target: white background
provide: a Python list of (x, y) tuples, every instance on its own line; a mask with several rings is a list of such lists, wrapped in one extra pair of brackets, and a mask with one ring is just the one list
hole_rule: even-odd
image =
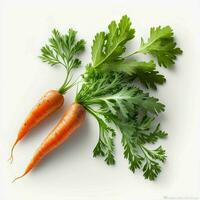
[[(199, 15), (200, 5), (198, 0), (183, 1), (173, 0), (162, 1), (150, 0), (135, 0), (79, 1), (75, 0), (71, 1), (58, 0), (52, 1), (5, 1), (0, 3), (0, 40), (0, 67), (1, 95), (0, 112), (1, 116), (0, 123), (0, 200), (115, 200), (140, 200), (185, 199), (194, 199), (200, 198), (200, 135), (200, 60), (200, 40)], [(154, 183), (144, 179), (141, 172), (133, 174), (128, 169), (127, 161), (123, 159), (123, 153), (120, 143), (120, 133), (116, 139), (116, 165), (112, 167), (107, 166), (102, 159), (92, 158), (92, 151), (97, 141), (98, 135), (98, 130), (96, 122), (91, 116), (87, 116), (86, 123), (63, 145), (45, 159), (40, 166), (18, 182), (11, 184), (13, 178), (21, 174), (36, 149), (42, 140), (56, 123), (66, 107), (74, 100), (75, 88), (65, 95), (65, 106), (53, 116), (32, 131), (30, 135), (17, 146), (13, 166), (7, 163), (10, 147), (16, 136), (18, 130), (26, 115), (42, 94), (50, 89), (58, 88), (64, 78), (64, 71), (61, 67), (51, 68), (46, 64), (41, 62), (38, 58), (41, 46), (46, 42), (53, 27), (57, 28), (64, 33), (68, 28), (72, 27), (78, 30), (78, 35), (87, 41), (86, 53), (82, 57), (84, 65), (90, 61), (90, 49), (92, 38), (97, 31), (105, 30), (108, 23), (113, 19), (118, 20), (123, 14), (128, 14), (133, 22), (133, 25), (136, 29), (136, 38), (129, 46), (128, 51), (138, 48), (140, 36), (148, 37), (149, 27), (160, 25), (172, 25), (177, 39), (177, 43), (185, 53), (179, 57), (174, 69), (170, 70), (160, 69), (167, 78), (167, 83), (154, 93), (166, 106), (166, 112), (159, 117), (163, 129), (169, 133), (168, 139), (161, 142), (167, 151), (168, 158), (162, 169), (161, 173)], [(77, 77), (83, 72), (83, 68), (75, 72)]]

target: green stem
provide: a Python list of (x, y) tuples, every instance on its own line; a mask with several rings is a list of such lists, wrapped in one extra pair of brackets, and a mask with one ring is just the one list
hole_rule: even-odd
[(143, 146), (139, 145), (139, 146), (143, 153), (148, 163), (149, 161), (149, 160), (153, 162), (153, 161), (150, 156), (146, 153), (146, 148)]
[(140, 52), (138, 51), (136, 51), (132, 53), (122, 58), (124, 58), (125, 59), (130, 57)]
[(67, 87), (69, 83), (68, 78), (69, 80), (69, 75), (71, 70), (69, 70), (65, 65), (66, 73), (66, 77), (62, 85), (59, 89), (58, 91), (62, 94), (66, 94), (64, 93), (68, 90), (65, 90)]
[(158, 38), (155, 38), (155, 39), (145, 45), (141, 48), (138, 48), (140, 49), (124, 57), (125, 59), (130, 57), (138, 53), (139, 53), (143, 52), (144, 53), (143, 51), (154, 43)]

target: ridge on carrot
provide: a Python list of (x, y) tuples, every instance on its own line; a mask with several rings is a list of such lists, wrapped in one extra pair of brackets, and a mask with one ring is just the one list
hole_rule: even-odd
[(72, 70), (80, 66), (81, 62), (77, 57), (80, 52), (84, 51), (85, 41), (81, 39), (81, 40), (77, 41), (76, 36), (77, 32), (72, 29), (69, 29), (68, 33), (64, 35), (60, 34), (59, 30), (54, 29), (52, 32), (52, 36), (49, 40), (49, 44), (46, 44), (41, 50), (41, 55), (40, 57), (43, 62), (46, 62), (52, 66), (59, 65), (63, 66), (66, 71), (66, 77), (61, 87), (57, 90), (49, 90), (40, 100), (33, 108), (26, 118), (19, 131), (16, 139), (11, 149), (9, 161), (13, 162), (13, 152), (16, 145), (19, 141), (25, 137), (32, 128), (36, 126), (42, 121), (59, 109), (63, 105), (64, 99), (64, 95), (73, 85), (74, 87), (75, 82), (72, 82)]
[[(93, 151), (93, 157), (99, 156), (103, 157), (108, 165), (115, 165), (115, 148), (114, 141), (116, 133), (116, 127), (122, 135), (121, 142), (124, 148), (124, 158), (128, 160), (130, 170), (134, 173), (137, 169), (141, 169), (145, 178), (153, 181), (161, 171), (161, 165), (166, 159), (165, 151), (161, 145), (154, 148), (149, 148), (148, 144), (156, 144), (159, 140), (167, 137), (167, 133), (161, 130), (160, 125), (155, 122), (157, 115), (165, 110), (165, 106), (156, 98), (152, 97), (134, 84), (139, 80), (148, 89), (150, 88), (155, 89), (165, 82), (165, 77), (157, 71), (157, 63), (167, 68), (173, 65), (177, 56), (183, 52), (175, 44), (172, 29), (168, 26), (163, 28), (159, 27), (150, 29), (150, 37), (146, 44), (142, 38), (141, 47), (135, 52), (125, 56), (123, 55), (126, 50), (125, 46), (127, 42), (134, 38), (135, 31), (131, 26), (131, 21), (126, 15), (121, 18), (119, 23), (112, 21), (108, 27), (108, 32), (103, 32), (97, 33), (93, 41), (92, 50), (92, 61), (87, 65), (85, 73), (83, 75), (83, 83), (75, 97), (75, 101), (68, 109), (57, 125), (49, 134), (40, 146), (29, 163), (23, 174), (15, 179), (14, 181), (24, 176), (34, 168), (44, 156), (62, 143), (79, 127), (83, 124), (86, 111), (97, 119), (99, 127), (99, 139)], [(137, 53), (149, 54), (156, 58), (157, 62), (153, 60), (147, 61), (137, 61), (134, 56)]]

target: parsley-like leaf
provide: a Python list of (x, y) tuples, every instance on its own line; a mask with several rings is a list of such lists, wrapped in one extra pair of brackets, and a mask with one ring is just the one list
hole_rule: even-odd
[(96, 71), (89, 67), (92, 78), (84, 77), (85, 82), (76, 97), (76, 101), (80, 103), (97, 119), (99, 126), (99, 140), (94, 150), (94, 156), (99, 155), (105, 157), (106, 164), (114, 164), (114, 156), (113, 152), (114, 148), (114, 144), (113, 140), (115, 135), (114, 130), (110, 128), (110, 124), (113, 123), (119, 128), (122, 134), (122, 144), (124, 147), (124, 156), (129, 162), (129, 167), (134, 173), (136, 169), (143, 169), (145, 177), (153, 181), (160, 171), (160, 161), (165, 161), (165, 153), (161, 147), (154, 150), (149, 149), (144, 145), (147, 143), (154, 143), (159, 139), (166, 138), (167, 134), (160, 130), (159, 124), (153, 131), (153, 124), (155, 115), (159, 112), (163, 111), (164, 107), (157, 99), (150, 97), (138, 88), (127, 85), (127, 81), (122, 74), (116, 73), (107, 73), (103, 74)]
[(138, 73), (138, 71), (145, 71), (149, 72), (154, 71), (156, 66), (154, 62), (153, 61), (147, 62), (142, 62), (135, 60), (128, 59), (126, 60), (122, 60), (114, 62), (108, 63), (103, 64), (101, 67), (102, 70), (105, 71), (111, 71), (122, 72), (129, 75), (133, 75)]
[(158, 89), (157, 88), (157, 84), (161, 85), (166, 82), (166, 80), (164, 76), (160, 74), (159, 73), (159, 72), (155, 70), (153, 71), (142, 71), (138, 70), (136, 75), (135, 76), (142, 84), (146, 86), (146, 88)]
[(93, 66), (98, 68), (101, 64), (106, 63), (113, 61), (118, 60), (125, 50), (125, 45), (127, 41), (131, 40), (134, 36), (135, 30), (131, 28), (131, 22), (127, 15), (126, 15), (124, 16), (123, 16), (118, 24), (114, 21), (112, 21), (108, 27), (109, 31), (107, 34), (104, 32), (97, 33), (94, 39), (92, 47), (92, 58)]
[(69, 29), (68, 34), (62, 35), (58, 30), (54, 29), (52, 32), (52, 36), (49, 40), (49, 44), (41, 48), (41, 54), (40, 58), (41, 58), (43, 62), (48, 62), (49, 64), (53, 66), (57, 64), (61, 64), (65, 66), (67, 68), (74, 68), (78, 67), (81, 63), (81, 62), (77, 57), (76, 59), (76, 55), (84, 50), (85, 42), (86, 41), (82, 40), (76, 41), (76, 36), (77, 32), (72, 29)]
[(148, 88), (150, 88), (157, 89), (156, 84), (163, 84), (166, 80), (164, 76), (158, 73), (160, 72), (156, 71), (156, 66), (154, 62), (152, 60), (148, 62), (134, 60), (132, 59), (123, 59), (121, 60), (109, 63), (102, 64), (101, 69), (104, 72), (108, 71), (118, 72), (126, 74), (132, 78), (133, 80), (136, 79), (140, 79), (138, 80)]
[(150, 54), (156, 57), (160, 66), (162, 65), (167, 68), (173, 65), (177, 56), (178, 55), (182, 53), (182, 51), (180, 48), (176, 47), (176, 44), (174, 40), (173, 31), (170, 26), (163, 27), (163, 29), (160, 25), (159, 27), (152, 27), (150, 30), (150, 36), (147, 42), (144, 42), (144, 40), (142, 37), (141, 42), (140, 49), (136, 52), (140, 52), (146, 54)]
[(103, 119), (102, 119), (96, 114), (94, 114), (94, 112), (90, 107), (89, 111), (90, 113), (94, 115), (94, 116), (97, 120), (99, 125), (99, 139), (96, 146), (95, 147), (93, 151), (93, 155), (94, 157), (99, 156), (105, 157), (105, 160), (108, 165), (112, 165), (115, 164), (114, 153), (114, 141), (115, 133), (114, 129), (110, 128)]
[[(123, 130), (122, 139), (121, 141), (124, 148), (124, 158), (128, 160), (129, 164), (129, 169), (134, 173), (136, 169), (140, 169), (142, 165), (143, 159), (143, 158), (139, 153), (136, 146), (133, 141), (133, 134), (127, 134), (129, 133)], [(124, 128), (122, 129), (124, 130)], [(132, 131), (134, 131), (133, 129)]]
[(72, 69), (80, 66), (81, 62), (77, 57), (79, 53), (80, 53), (84, 50), (85, 46), (85, 41), (83, 40), (76, 41), (76, 36), (77, 32), (72, 29), (69, 29), (67, 34), (62, 35), (58, 30), (54, 29), (52, 32), (52, 36), (49, 40), (49, 43), (45, 45), (45, 46), (41, 48), (41, 55), (40, 57), (43, 62), (46, 62), (52, 66), (59, 64), (60, 64), (66, 68), (66, 78), (62, 86), (60, 87), (59, 92), (63, 94), (70, 88), (74, 85), (74, 83), (70, 84), (71, 80), (70, 74)]
[(182, 53), (175, 43), (172, 29), (168, 26), (163, 28), (159, 27), (151, 29), (150, 37), (146, 43), (142, 38), (140, 49), (124, 57), (124, 54), (126, 49), (125, 44), (134, 37), (135, 31), (131, 26), (131, 21), (126, 15), (121, 18), (119, 23), (112, 21), (108, 27), (108, 32), (98, 32), (93, 40), (92, 51), (92, 61), (87, 65), (85, 73), (83, 75), (83, 83), (81, 88), (76, 95), (76, 101), (84, 106), (86, 110), (90, 112), (97, 120), (99, 127), (99, 139), (93, 152), (94, 156), (103, 156), (107, 164), (114, 164), (114, 144), (115, 128), (119, 129), (122, 135), (121, 143), (124, 149), (124, 158), (128, 160), (130, 170), (134, 172), (137, 169), (142, 169), (145, 179), (153, 180), (157, 177), (161, 170), (161, 165), (166, 159), (165, 151), (161, 146), (149, 148), (148, 144), (155, 145), (158, 140), (166, 138), (168, 134), (160, 129), (160, 124), (155, 123), (155, 119), (158, 113), (164, 111), (164, 105), (160, 103), (158, 99), (149, 96), (149, 94), (136, 87), (133, 81), (138, 80), (148, 88), (156, 89), (157, 84), (162, 84), (166, 81), (164, 76), (159, 73), (156, 68), (156, 64), (153, 60), (147, 61), (138, 61), (133, 56), (138, 53), (150, 54), (157, 58), (158, 64), (169, 68), (175, 61), (177, 55)]
[(141, 148), (144, 154), (145, 158), (145, 164), (143, 168), (144, 176), (145, 178), (150, 180), (154, 180), (161, 171), (161, 167), (160, 166), (159, 161), (164, 162), (166, 158), (165, 151), (166, 150), (163, 150), (161, 146), (160, 146), (154, 150), (150, 150), (143, 146), (141, 146)]
[[(92, 50), (92, 66), (98, 70), (103, 70), (104, 72), (109, 71), (119, 72), (124, 73), (128, 75), (133, 79), (137, 79), (148, 88), (156, 89), (158, 84), (164, 84), (165, 80), (164, 76), (160, 74), (156, 69), (156, 64), (152, 61), (147, 62), (143, 61), (138, 61), (134, 59), (128, 59), (122, 55), (125, 51), (125, 44), (130, 40), (134, 38), (135, 30), (131, 26), (131, 21), (125, 14), (117, 25), (116, 21), (112, 21), (108, 27), (108, 32), (101, 32), (97, 33), (93, 41)], [(141, 51), (138, 49), (137, 53)], [(133, 53), (134, 54), (137, 52)]]
[(157, 101), (159, 100), (151, 96), (150, 98), (148, 94), (143, 93), (143, 91), (133, 86), (128, 86), (122, 75), (115, 73), (107, 73), (99, 77), (98, 80), (93, 79), (87, 85), (87, 87), (81, 87), (85, 89), (77, 95), (77, 100), (82, 103), (86, 103), (88, 105), (97, 104), (102, 107), (102, 112), (106, 112), (110, 111), (114, 115), (121, 115), (125, 118), (129, 118), (129, 113), (133, 112), (138, 107), (142, 108), (146, 112), (150, 112), (154, 114), (158, 114), (160, 112), (164, 111), (164, 105)]
[[(149, 131), (149, 127), (145, 128), (142, 128), (142, 132), (138, 131), (141, 133), (137, 135), (139, 135), (139, 140), (140, 138), (141, 143), (150, 143), (155, 144), (153, 143), (157, 142), (158, 139), (165, 139), (167, 137), (167, 133), (161, 130), (160, 129), (160, 124), (158, 124), (154, 131), (150, 132), (147, 131)], [(151, 120), (150, 123), (154, 120), (150, 119), (147, 119), (150, 120)], [(140, 127), (142, 126), (144, 122), (142, 122)]]
[[(156, 139), (161, 139), (165, 138), (166, 134), (166, 133), (159, 131), (163, 133), (158, 135), (158, 130), (159, 126), (156, 127), (157, 132), (151, 132), (153, 119), (145, 116), (145, 120), (142, 120), (142, 122), (138, 122), (134, 121), (131, 120), (127, 122), (123, 122), (119, 120), (116, 118), (111, 118), (114, 122), (119, 128), (122, 134), (122, 144), (124, 147), (124, 156), (129, 162), (129, 167), (131, 171), (135, 172), (136, 169), (140, 169), (142, 168), (144, 173), (144, 177), (150, 180), (154, 180), (160, 172), (161, 171), (160, 162), (164, 162), (166, 158), (165, 151), (161, 146), (155, 149), (149, 149), (144, 145), (151, 140), (149, 138), (155, 138), (152, 140), (154, 144), (154, 142), (158, 140)], [(146, 139), (143, 138), (144, 134), (146, 137)], [(146, 140), (147, 138), (148, 137), (148, 140)]]

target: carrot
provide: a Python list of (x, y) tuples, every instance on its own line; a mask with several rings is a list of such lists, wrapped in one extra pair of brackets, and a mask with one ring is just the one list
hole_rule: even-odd
[(78, 58), (78, 54), (84, 51), (85, 47), (85, 41), (82, 39), (77, 41), (76, 36), (77, 32), (73, 29), (69, 29), (67, 34), (62, 35), (58, 30), (54, 29), (52, 32), (52, 37), (48, 40), (48, 44), (44, 45), (41, 49), (41, 55), (39, 56), (43, 62), (46, 62), (52, 66), (56, 65), (60, 65), (64, 67), (66, 71), (66, 77), (63, 83), (57, 92), (56, 90), (52, 90), (48, 92), (43, 96), (38, 104), (33, 108), (31, 112), (27, 117), (21, 128), (18, 133), (18, 135), (12, 147), (9, 160), (12, 162), (13, 158), (13, 152), (16, 145), (28, 132), (32, 128), (37, 125), (48, 116), (55, 112), (59, 108), (61, 107), (64, 101), (64, 97), (63, 96), (69, 89), (75, 85), (75, 82), (72, 82), (72, 77), (71, 73), (73, 69), (80, 66), (81, 62)]
[(61, 119), (52, 131), (51, 131), (37, 150), (22, 175), (16, 178), (15, 178), (13, 182), (18, 179), (21, 178), (31, 171), (41, 160), (44, 157), (51, 151), (57, 147), (65, 141), (76, 129), (80, 127), (80, 126), (83, 122), (85, 118), (85, 109), (82, 105), (77, 103), (73, 103), (66, 111), (62, 118)]
[(56, 111), (63, 105), (64, 99), (63, 95), (57, 91), (55, 90), (50, 90), (41, 98), (37, 105), (35, 105), (31, 112), (29, 114), (26, 118), (18, 133), (17, 137), (11, 149), (10, 157), (9, 159), (12, 163), (13, 157), (13, 152), (16, 145), (20, 140), (26, 136), (31, 129), (37, 125), (42, 121), (48, 117), (50, 115)]

